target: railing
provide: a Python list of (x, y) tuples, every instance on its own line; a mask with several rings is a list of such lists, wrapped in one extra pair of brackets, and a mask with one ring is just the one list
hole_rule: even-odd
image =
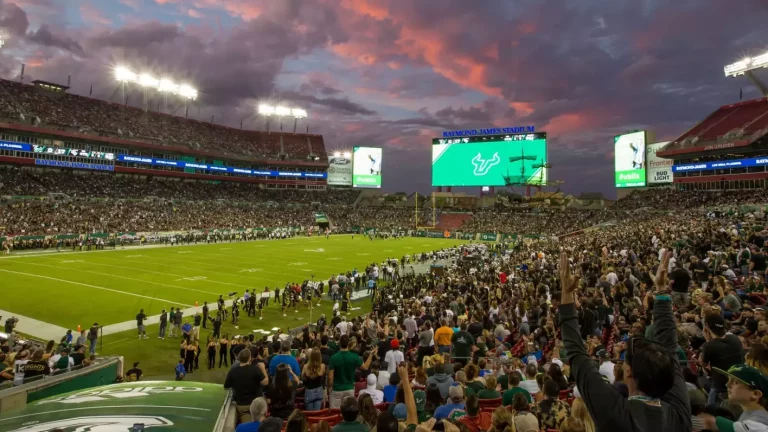
[(0, 415), (22, 407), (29, 403), (45, 398), (72, 391), (84, 389), (113, 383), (117, 377), (123, 374), (123, 357), (99, 357), (95, 362), (88, 366), (57, 374), (45, 376), (41, 378), (35, 377), (24, 384), (0, 390)]

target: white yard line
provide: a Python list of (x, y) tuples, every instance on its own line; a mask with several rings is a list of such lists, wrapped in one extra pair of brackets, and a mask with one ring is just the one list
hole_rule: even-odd
[[(88, 273), (108, 277), (128, 280), (144, 284), (148, 284), (183, 290), (196, 292), (213, 295), (219, 295), (220, 293), (179, 286), (155, 282), (112, 274), (97, 272), (86, 270), (71, 268), (28, 262), (23, 262), (22, 265), (31, 265), (63, 270), (74, 270), (80, 273)], [(136, 270), (147, 271), (142, 269), (131, 269)], [(206, 281), (210, 283), (214, 281)], [(87, 264), (93, 264), (92, 262)]]
[(57, 278), (35, 274), (4, 269), (0, 269), (1, 272), (16, 274), (50, 280), (65, 283), (87, 287), (100, 290), (108, 291), (120, 294), (143, 298), (165, 302), (171, 304), (177, 304), (189, 307), (193, 306), (174, 301), (138, 294), (89, 284)]

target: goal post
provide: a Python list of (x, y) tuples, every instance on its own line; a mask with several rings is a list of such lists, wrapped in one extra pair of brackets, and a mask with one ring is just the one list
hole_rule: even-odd
[[(432, 229), (436, 228), (436, 216), (435, 195), (432, 191), (430, 199), (425, 202), (425, 206), (427, 207), (427, 212), (429, 209), (429, 204), (431, 204), (431, 208), (432, 222), (431, 226), (429, 225), (420, 225), (419, 195), (416, 192), (414, 201), (415, 203), (415, 225), (416, 229)], [(423, 206), (421, 210), (424, 210)]]

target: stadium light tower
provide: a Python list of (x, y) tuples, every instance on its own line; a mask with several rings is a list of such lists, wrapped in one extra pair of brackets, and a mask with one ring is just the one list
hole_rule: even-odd
[(280, 125), (280, 130), (282, 130), (282, 121), (283, 117), (294, 117), (294, 134), (296, 131), (298, 119), (307, 118), (307, 111), (299, 108), (290, 108), (283, 106), (275, 106), (267, 104), (260, 104), (258, 107), (258, 113), (266, 117), (267, 132), (269, 132), (269, 117), (274, 115), (279, 117)]
[(737, 62), (724, 66), (724, 72), (726, 77), (736, 77), (744, 74), (760, 91), (763, 96), (768, 96), (768, 86), (754, 75), (753, 71), (763, 68), (768, 68), (768, 52), (767, 52), (755, 57), (747, 57)]
[(163, 94), (165, 106), (163, 110), (167, 111), (167, 95), (168, 93), (180, 96), (184, 99), (186, 107), (189, 100), (196, 100), (199, 92), (188, 84), (176, 84), (171, 79), (167, 78), (158, 79), (147, 73), (138, 74), (125, 67), (120, 66), (115, 69), (115, 79), (122, 84), (123, 103), (126, 103), (125, 94), (125, 89), (126, 83), (133, 83), (141, 86), (143, 90), (144, 104), (145, 112), (147, 109), (147, 93), (148, 89), (154, 89)]

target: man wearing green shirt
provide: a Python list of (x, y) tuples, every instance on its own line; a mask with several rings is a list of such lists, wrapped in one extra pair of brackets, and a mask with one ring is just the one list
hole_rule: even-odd
[(330, 408), (340, 408), (342, 400), (347, 396), (352, 396), (354, 399), (354, 374), (356, 369), (361, 366), (363, 369), (368, 370), (376, 350), (372, 350), (364, 365), (361, 358), (356, 353), (348, 351), (349, 343), (349, 335), (342, 335), (339, 341), (340, 351), (332, 356), (329, 361), (328, 383), (332, 390), (330, 396)]
[(512, 406), (515, 394), (521, 393), (525, 396), (529, 403), (533, 402), (532, 398), (529, 392), (519, 386), (521, 380), (521, 376), (519, 372), (515, 371), (508, 375), (508, 382), (509, 380), (510, 389), (504, 392), (502, 396), (502, 404), (505, 406)]
[(464, 321), (460, 326), (460, 330), (453, 334), (451, 341), (453, 345), (453, 358), (458, 360), (465, 364), (469, 363), (472, 352), (472, 348), (475, 343), (474, 337), (467, 331), (467, 325)]

